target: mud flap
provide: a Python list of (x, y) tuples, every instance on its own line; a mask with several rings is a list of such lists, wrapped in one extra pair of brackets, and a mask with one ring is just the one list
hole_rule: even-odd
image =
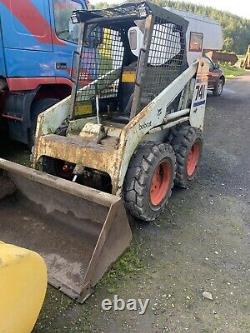
[(48, 268), (49, 282), (54, 286), (69, 296), (82, 302), (91, 294), (93, 288), (110, 266), (125, 250), (131, 242), (132, 235), (124, 206), (121, 198), (53, 176), (4, 160), (0, 158), (0, 189), (5, 188), (5, 192), (1, 190), (0, 201), (0, 222), (1, 240), (36, 251), (44, 258)]

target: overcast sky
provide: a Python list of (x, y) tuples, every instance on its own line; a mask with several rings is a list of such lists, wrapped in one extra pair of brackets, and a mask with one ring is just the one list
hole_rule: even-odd
[[(245, 17), (250, 19), (250, 4), (249, 0), (182, 0), (185, 2), (192, 2), (192, 3), (204, 5), (213, 7), (221, 10), (228, 11), (234, 14)], [(123, 2), (122, 0), (103, 0), (109, 3), (114, 3)], [(93, 4), (100, 2), (100, 0), (90, 0), (90, 3)]]

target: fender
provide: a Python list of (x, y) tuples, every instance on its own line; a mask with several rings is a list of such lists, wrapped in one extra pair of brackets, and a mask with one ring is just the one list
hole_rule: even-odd
[[(29, 130), (31, 127), (31, 109), (33, 101), (37, 98), (51, 97), (56, 98), (63, 99), (70, 94), (72, 82), (68, 79), (63, 78), (59, 78), (59, 80), (56, 80), (56, 84), (38, 85), (42, 82), (50, 83), (48, 80), (40, 80), (38, 77), (37, 80), (30, 80), (34, 85), (35, 89), (25, 90), (13, 90), (7, 94), (5, 98), (4, 109), (1, 117), (7, 120), (9, 129), (9, 135), (12, 140), (18, 141), (28, 145), (29, 141)], [(49, 87), (46, 92), (46, 87)], [(30, 82), (28, 79), (27, 82)]]
[(29, 139), (29, 132), (28, 130), (31, 126), (30, 113), (31, 105), (37, 93), (38, 89), (30, 91), (25, 91), (13, 92), (6, 96), (4, 114), (3, 112), (2, 117), (8, 120), (9, 133), (10, 139), (18, 141), (28, 145)]

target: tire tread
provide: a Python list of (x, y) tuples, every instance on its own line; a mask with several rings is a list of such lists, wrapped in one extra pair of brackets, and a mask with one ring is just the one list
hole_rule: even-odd
[[(158, 144), (151, 142), (140, 144), (132, 157), (130, 163), (125, 180), (123, 195), (126, 207), (129, 211), (131, 215), (138, 219), (145, 221), (152, 221), (159, 217), (162, 214), (166, 207), (169, 199), (172, 193), (172, 189), (174, 185), (174, 181), (176, 169), (176, 160), (173, 148), (168, 144), (162, 143)], [(145, 198), (147, 191), (147, 182), (155, 162), (165, 157), (171, 159), (173, 166), (173, 179), (167, 196), (160, 208), (156, 211), (151, 209), (149, 204), (145, 203)], [(134, 194), (130, 194), (132, 190)]]

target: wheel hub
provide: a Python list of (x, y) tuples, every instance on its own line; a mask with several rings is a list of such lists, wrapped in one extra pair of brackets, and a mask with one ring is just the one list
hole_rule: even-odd
[(160, 163), (155, 170), (151, 181), (150, 192), (150, 200), (152, 205), (154, 206), (158, 206), (164, 199), (169, 190), (171, 183), (172, 169), (170, 163), (165, 160), (161, 162)]
[(218, 93), (221, 94), (223, 89), (223, 84), (221, 81), (218, 86)]
[(187, 173), (188, 177), (192, 177), (194, 174), (197, 168), (199, 162), (201, 150), (201, 146), (199, 142), (196, 142), (192, 147), (188, 155), (187, 160), (187, 167), (186, 165)]

